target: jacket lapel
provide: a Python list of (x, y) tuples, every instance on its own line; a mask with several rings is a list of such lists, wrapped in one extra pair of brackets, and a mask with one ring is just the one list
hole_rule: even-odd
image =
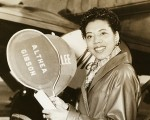
[(124, 63), (129, 63), (126, 51), (125, 53), (119, 54), (113, 58), (101, 68), (100, 69), (93, 80), (88, 90), (88, 93), (90, 91), (93, 86), (97, 83), (97, 81), (101, 80), (102, 77), (107, 73), (119, 65), (119, 64)]
[(84, 81), (81, 87), (82, 95), (83, 96), (83, 100), (88, 117), (89, 115), (89, 109), (87, 96), (87, 92), (85, 86), (85, 81)]
[[(127, 55), (127, 53), (124, 53), (120, 54), (111, 59), (108, 63), (101, 68), (100, 69), (93, 80), (88, 90), (88, 93), (97, 82), (98, 81), (107, 73), (111, 70), (118, 66), (120, 64), (125, 63), (129, 63)], [(89, 115), (89, 108), (87, 96), (87, 92), (85, 86), (85, 81), (84, 81), (81, 87), (82, 94), (85, 107), (88, 117)]]

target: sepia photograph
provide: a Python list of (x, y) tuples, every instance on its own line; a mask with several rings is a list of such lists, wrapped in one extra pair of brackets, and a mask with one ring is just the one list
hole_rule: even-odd
[(150, 27), (150, 0), (0, 0), (0, 120), (150, 120)]

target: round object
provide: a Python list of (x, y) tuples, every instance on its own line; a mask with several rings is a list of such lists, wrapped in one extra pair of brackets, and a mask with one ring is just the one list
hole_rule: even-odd
[(16, 79), (19, 82), (25, 86), (35, 90), (39, 90), (42, 89), (50, 96), (54, 94), (57, 95), (65, 89), (66, 87), (70, 82), (75, 73), (76, 69), (76, 60), (74, 52), (71, 49), (63, 39), (57, 36), (50, 35), (46, 35), (41, 32), (37, 30), (31, 29), (25, 29), (20, 31), (19, 31), (12, 36), (9, 41), (7, 47), (7, 59), (9, 67), (10, 67), (11, 73)]

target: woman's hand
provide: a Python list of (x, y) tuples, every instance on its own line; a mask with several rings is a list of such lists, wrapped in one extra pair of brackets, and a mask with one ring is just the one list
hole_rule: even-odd
[(67, 119), (68, 111), (66, 110), (62, 110), (58, 109), (48, 110), (45, 109), (41, 112), (43, 112), (43, 117), (49, 120), (66, 120)]
[(50, 99), (55, 106), (56, 108), (61, 109), (66, 109), (64, 110), (68, 109), (68, 104), (66, 103), (61, 99), (59, 97), (51, 96)]
[(48, 110), (45, 109), (41, 112), (43, 112), (43, 117), (47, 119), (54, 120), (66, 120), (67, 118), (68, 113), (67, 108), (68, 108), (68, 104), (67, 104), (62, 100), (58, 97), (53, 97), (55, 96), (49, 98), (51, 99), (51, 100), (54, 105), (55, 105), (56, 109)]

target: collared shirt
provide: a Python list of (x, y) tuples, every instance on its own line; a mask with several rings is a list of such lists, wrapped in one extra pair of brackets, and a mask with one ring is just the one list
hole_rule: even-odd
[(112, 58), (118, 54), (121, 50), (119, 47), (120, 46), (116, 46), (114, 50), (112, 51), (111, 55), (110, 55), (106, 58), (102, 60), (99, 60), (95, 58), (95, 60), (93, 64), (92, 63), (91, 67), (86, 76), (85, 88), (89, 87), (90, 84), (98, 70), (104, 65)]

